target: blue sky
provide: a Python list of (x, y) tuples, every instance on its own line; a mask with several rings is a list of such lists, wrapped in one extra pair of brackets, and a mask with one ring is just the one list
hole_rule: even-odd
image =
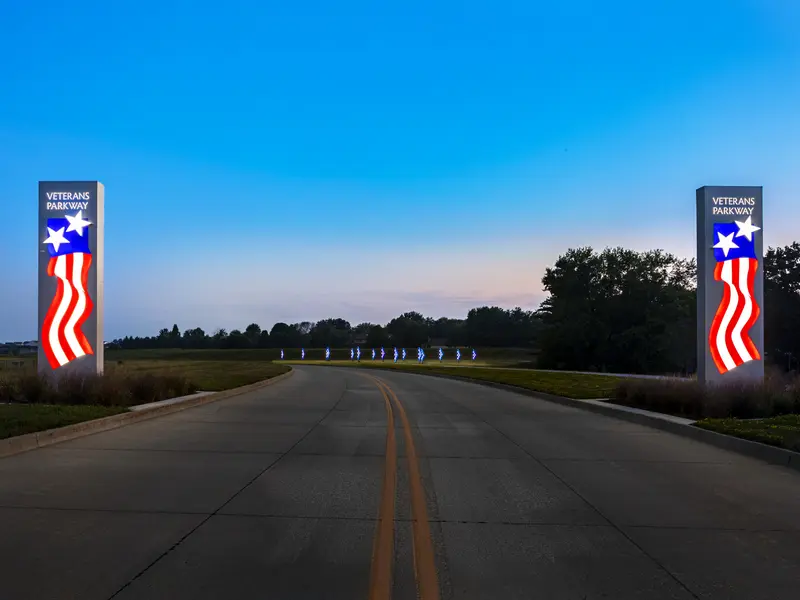
[(0, 314), (0, 339), (36, 338), (36, 193), (38, 180), (100, 180), (106, 187), (106, 338), (155, 332), (162, 326), (230, 328), (341, 316), (353, 322), (383, 322), (408, 309), (434, 316), (463, 316), (468, 308), (485, 304), (535, 308), (543, 297), (540, 280), (545, 267), (572, 245), (659, 247), (684, 256), (694, 255), (694, 190), (701, 185), (764, 185), (766, 245), (783, 245), (800, 238), (800, 205), (800, 5), (792, 0), (655, 0), (651, 2), (532, 1), (274, 2), (15, 2), (0, 0), (0, 165), (6, 220), (3, 305)]

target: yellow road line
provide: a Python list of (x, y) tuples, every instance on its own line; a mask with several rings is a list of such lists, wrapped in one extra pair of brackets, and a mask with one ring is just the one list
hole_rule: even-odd
[(372, 558), (369, 593), (369, 600), (389, 600), (392, 595), (392, 567), (394, 560), (394, 527), (397, 465), (397, 449), (393, 411), (389, 396), (373, 377), (368, 377), (375, 382), (384, 399), (387, 415), (387, 429), (384, 476), (381, 499), (379, 507), (379, 518), (374, 540)]
[(440, 594), (432, 539), (427, 511), (426, 500), (419, 464), (410, 424), (404, 407), (391, 387), (384, 381), (376, 379), (390, 395), (399, 412), (403, 426), (409, 475), (409, 481), (411, 496), (412, 539), (414, 553), (414, 567), (420, 600), (439, 600)]

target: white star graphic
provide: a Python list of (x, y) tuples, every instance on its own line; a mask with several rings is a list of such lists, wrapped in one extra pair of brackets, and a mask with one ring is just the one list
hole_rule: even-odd
[(74, 217), (65, 214), (65, 216), (69, 223), (69, 226), (66, 231), (69, 232), (75, 231), (82, 237), (84, 228), (92, 224), (82, 218), (82, 209)]
[(760, 228), (752, 224), (750, 215), (745, 222), (735, 221), (735, 222), (738, 227), (738, 232), (736, 233), (736, 237), (744, 236), (749, 241), (753, 240), (752, 234), (756, 231), (760, 230)]
[(61, 244), (69, 244), (69, 240), (64, 237), (64, 233), (65, 229), (63, 227), (58, 230), (54, 230), (48, 227), (47, 229), (49, 236), (44, 242), (46, 244), (52, 244), (54, 247), (54, 249), (57, 253)]
[(722, 250), (725, 257), (727, 257), (730, 250), (733, 249), (738, 249), (739, 247), (733, 240), (734, 232), (727, 236), (725, 236), (718, 232), (719, 242), (713, 246), (713, 248)]

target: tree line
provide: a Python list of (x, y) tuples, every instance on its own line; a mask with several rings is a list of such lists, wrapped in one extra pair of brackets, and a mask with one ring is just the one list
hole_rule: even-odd
[[(642, 373), (693, 373), (696, 368), (696, 263), (659, 250), (639, 252), (622, 248), (610, 248), (600, 251), (585, 247), (567, 250), (546, 270), (541, 282), (548, 296), (536, 311), (485, 306), (471, 309), (464, 319), (427, 317), (418, 312), (407, 312), (384, 324), (363, 323), (353, 326), (346, 319), (330, 318), (315, 322), (277, 323), (268, 330), (253, 322), (242, 330), (218, 330), (209, 335), (201, 328), (181, 330), (175, 325), (151, 337), (126, 337), (113, 343), (122, 348), (309, 348), (361, 346), (372, 347), (388, 346), (411, 347), (437, 345), (468, 347), (512, 347), (536, 349), (540, 368)], [(767, 250), (763, 262), (765, 286), (764, 317), (766, 359), (785, 369), (796, 369), (800, 362), (800, 242)]]
[(530, 347), (535, 344), (542, 321), (534, 311), (526, 311), (518, 307), (511, 310), (487, 306), (471, 309), (465, 319), (424, 317), (420, 312), (406, 312), (384, 325), (365, 322), (354, 326), (344, 319), (331, 317), (317, 322), (277, 323), (268, 330), (253, 322), (242, 330), (219, 329), (210, 335), (200, 328), (180, 330), (177, 324), (161, 330), (158, 335), (149, 337), (126, 337), (111, 343), (124, 349), (184, 348), (189, 349), (215, 348), (219, 349), (274, 348), (341, 348), (356, 345), (375, 347), (391, 345), (410, 347), (437, 345), (495, 347)]

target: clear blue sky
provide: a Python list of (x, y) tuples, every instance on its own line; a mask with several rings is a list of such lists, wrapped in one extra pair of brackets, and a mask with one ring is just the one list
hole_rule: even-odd
[(36, 338), (37, 181), (97, 179), (106, 185), (106, 338), (155, 332), (162, 326), (230, 328), (341, 316), (350, 320), (382, 322), (407, 309), (435, 316), (463, 316), (468, 308), (486, 303), (535, 308), (543, 297), (540, 281), (544, 268), (571, 245), (660, 247), (684, 256), (694, 255), (694, 190), (701, 185), (764, 185), (766, 244), (784, 245), (800, 237), (800, 4), (793, 0), (655, 0), (651, 2), (417, 1), (177, 2), (0, 1), (0, 177), (6, 222), (0, 339)]

